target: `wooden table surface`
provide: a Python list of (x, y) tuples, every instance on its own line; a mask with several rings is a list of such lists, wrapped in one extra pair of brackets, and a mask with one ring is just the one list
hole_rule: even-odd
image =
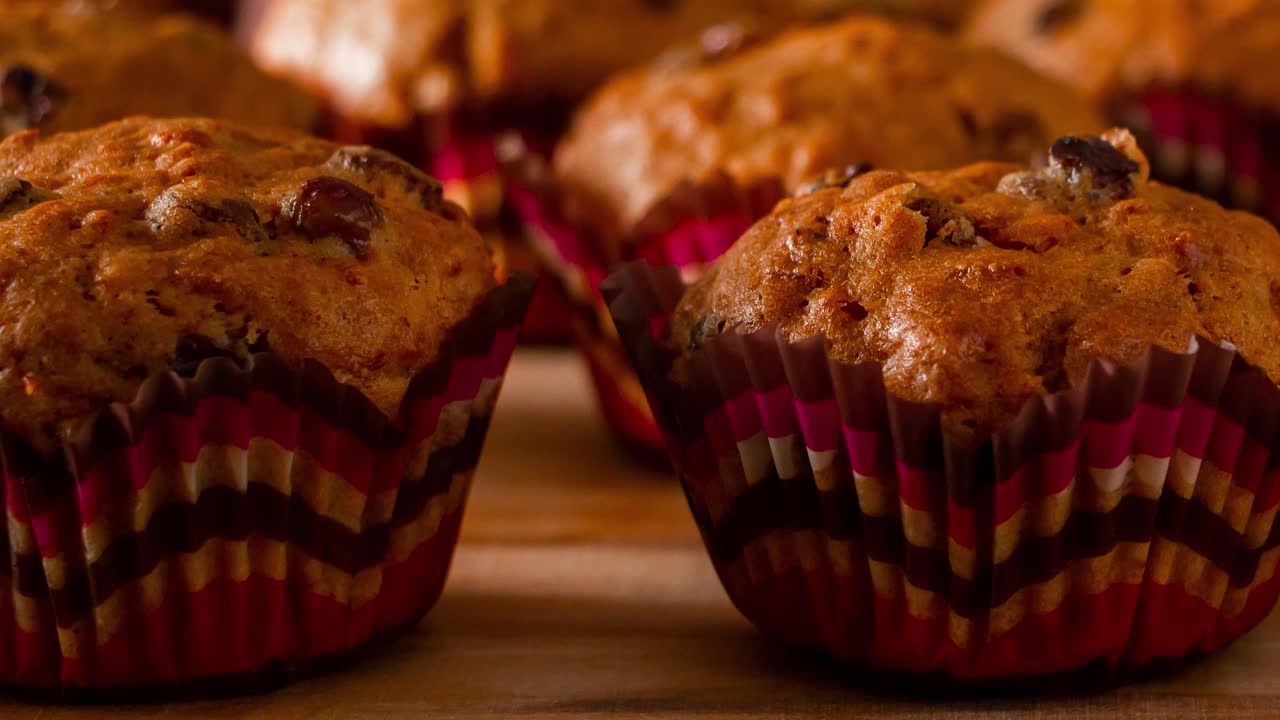
[(577, 358), (559, 351), (522, 350), (513, 366), (476, 483), (452, 574), (439, 605), (418, 628), (380, 654), (339, 673), (312, 679), (271, 694), (221, 701), (111, 708), (48, 708), (0, 698), (0, 718), (370, 718), (735, 718), (1033, 718), (1280, 718), (1280, 615), (1218, 657), (1179, 676), (1098, 696), (929, 703), (857, 687), (830, 662), (775, 646), (756, 633), (728, 603), (701, 548), (680, 492), (667, 473), (635, 464), (615, 448), (599, 425)]

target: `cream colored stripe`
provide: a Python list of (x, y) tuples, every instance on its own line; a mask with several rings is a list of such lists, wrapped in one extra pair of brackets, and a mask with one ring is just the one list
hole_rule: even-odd
[(97, 605), (90, 616), (69, 628), (59, 628), (59, 639), (67, 657), (80, 657), (84, 642), (105, 643), (118, 631), (124, 620), (159, 607), (176, 574), (185, 593), (199, 592), (215, 579), (243, 581), (253, 572), (275, 579), (300, 578), (309, 592), (327, 597), (356, 609), (375, 598), (381, 586), (383, 567), (403, 561), (418, 547), (434, 535), (444, 518), (460, 510), (470, 485), (471, 473), (455, 474), (448, 493), (432, 498), (417, 519), (393, 529), (386, 556), (379, 564), (354, 575), (316, 559), (290, 545), (257, 534), (243, 541), (211, 539), (197, 551), (170, 557), (145, 577), (126, 584)]

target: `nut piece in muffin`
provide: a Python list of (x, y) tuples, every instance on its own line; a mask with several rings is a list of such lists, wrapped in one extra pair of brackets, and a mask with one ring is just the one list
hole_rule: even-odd
[(433, 360), (453, 327), (466, 317), (495, 283), (487, 246), (460, 208), (442, 199), (440, 183), (385, 152), (363, 147), (345, 147), (282, 130), (259, 129), (204, 119), (153, 119), (137, 117), (86, 131), (46, 136), (31, 130), (0, 141), (0, 363), (0, 423), (47, 451), (81, 418), (110, 402), (131, 400), (146, 377), (169, 370), (188, 375), (207, 357), (227, 357), (246, 365), (255, 351), (271, 350), (292, 364), (314, 358), (394, 418), (412, 375)]
[(1094, 358), (1126, 363), (1140, 358), (1152, 345), (1183, 353), (1196, 336), (1235, 345), (1243, 357), (1277, 382), (1280, 372), (1280, 236), (1267, 221), (1148, 179), (1148, 164), (1128, 132), (1112, 130), (1103, 137), (1065, 137), (1054, 143), (1042, 169), (989, 162), (941, 172), (872, 171), (851, 180), (847, 187), (823, 189), (784, 201), (772, 215), (759, 222), (689, 290), (673, 318), (669, 339), (676, 352), (691, 353), (718, 332), (744, 332), (775, 325), (788, 340), (825, 336), (831, 356), (846, 363), (882, 363), (886, 388), (901, 398), (941, 406), (945, 431), (962, 442), (978, 442), (1013, 419), (1029, 398), (1079, 385)]
[(955, 22), (970, 3), (932, 0), (636, 0), (368, 0), (256, 0), (261, 7), (249, 29), (251, 52), (264, 67), (298, 80), (324, 97), (343, 118), (392, 129), (407, 126), (416, 115), (437, 113), (461, 106), (540, 106), (575, 101), (617, 71), (648, 61), (670, 45), (692, 40), (709, 25), (732, 20), (748, 21), (764, 29), (860, 11), (877, 11)]
[(311, 128), (315, 117), (314, 102), (298, 87), (260, 72), (226, 32), (186, 15), (152, 16), (80, 3), (37, 0), (0, 0), (4, 20), (0, 25), (0, 136), (35, 127), (48, 132), (85, 129), (138, 113), (160, 116), (206, 116), (227, 120), (301, 129)]
[(792, 192), (810, 182), (826, 168), (860, 162), (875, 167), (942, 168), (987, 159), (1024, 161), (1054, 138), (1069, 132), (1096, 132), (1102, 125), (1090, 104), (1065, 87), (996, 52), (967, 46), (927, 28), (873, 17), (855, 17), (824, 27), (794, 30), (764, 44), (725, 41), (708, 31), (698, 54), (617, 77), (600, 90), (580, 112), (554, 159), (554, 181), (562, 191), (565, 215), (616, 245), (663, 230), (663, 218), (680, 215), (663, 205), (687, 202), (688, 190), (724, 180), (742, 189), (772, 183)]

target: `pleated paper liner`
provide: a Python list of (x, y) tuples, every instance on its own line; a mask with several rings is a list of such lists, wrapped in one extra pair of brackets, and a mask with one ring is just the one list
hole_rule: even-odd
[[(541, 266), (527, 248), (520, 225), (507, 201), (505, 181), (498, 165), (497, 148), (501, 137), (512, 135), (539, 147), (549, 145), (561, 126), (564, 109), (555, 103), (540, 107), (471, 109), (431, 116), (419, 116), (406, 128), (390, 129), (350, 120), (330, 111), (324, 121), (322, 134), (344, 144), (369, 145), (387, 150), (415, 164), (442, 182), (445, 196), (466, 209), (494, 251), (496, 260), (505, 270), (540, 273)], [(538, 344), (564, 344), (570, 342), (568, 319), (570, 308), (554, 283), (538, 283), (522, 328), (521, 341)]]
[(1153, 175), (1160, 180), (1198, 192), (1229, 206), (1261, 214), (1275, 222), (1280, 222), (1280, 113), (1251, 106), (1228, 93), (1192, 87), (1157, 87), (1117, 103), (1116, 116), (1133, 127), (1152, 162)]
[(662, 438), (599, 290), (599, 285), (618, 262), (640, 258), (656, 264), (675, 264), (691, 279), (726, 250), (758, 219), (768, 213), (784, 194), (780, 180), (772, 179), (743, 188), (723, 174), (700, 184), (687, 183), (675, 191), (638, 226), (638, 237), (627, 243), (611, 242), (563, 218), (558, 190), (552, 185), (544, 153), (517, 144), (504, 150), (504, 169), (508, 176), (507, 198), (525, 226), (525, 238), (541, 261), (548, 277), (554, 280), (573, 307), (571, 333), (574, 343), (585, 356), (605, 421), (621, 440), (648, 455), (663, 453)]
[(942, 435), (939, 408), (902, 401), (886, 392), (878, 365), (844, 365), (829, 358), (821, 338), (790, 344), (772, 330), (719, 336), (693, 355), (686, 388), (668, 379), (673, 357), (659, 339), (684, 289), (678, 269), (632, 262), (610, 277), (603, 286), (619, 331), (639, 373), (718, 575), (736, 606), (763, 631), (798, 645), (825, 649), (846, 663), (903, 678), (942, 677), (960, 686), (1023, 678), (1113, 683), (1211, 653), (1264, 620), (1280, 595), (1280, 527), (1274, 522), (1280, 498), (1280, 390), (1228, 348), (1199, 339), (1187, 354), (1153, 348), (1131, 366), (1095, 362), (1080, 388), (1031, 400), (1016, 420), (975, 450), (957, 446)]
[(3, 434), (3, 509), (7, 521), (0, 543), (6, 561), (0, 569), (0, 685), (53, 697), (148, 699), (152, 692), (201, 694), (276, 684), (359, 651), (363, 646), (410, 626), (434, 604), (445, 580), (472, 476), (519, 325), (533, 288), (533, 277), (519, 274), (488, 294), (473, 315), (456, 327), (437, 360), (414, 376), (395, 422), (316, 362), (294, 369), (272, 353), (256, 354), (247, 370), (226, 359), (206, 360), (192, 380), (165, 373), (146, 380), (132, 403), (111, 405), (84, 422), (78, 437), (53, 456), (41, 456), (12, 434)]

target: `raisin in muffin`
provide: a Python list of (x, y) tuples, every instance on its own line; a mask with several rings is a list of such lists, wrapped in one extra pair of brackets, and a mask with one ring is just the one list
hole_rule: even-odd
[(260, 0), (251, 41), (252, 54), (266, 67), (296, 79), (321, 93), (342, 116), (384, 127), (403, 127), (419, 114), (431, 114), (462, 105), (544, 105), (553, 101), (574, 101), (617, 70), (649, 60), (667, 46), (692, 39), (707, 26), (727, 20), (749, 19), (766, 28), (861, 10), (877, 10), (954, 20), (968, 3), (825, 0), (797, 3), (770, 0), (709, 0), (665, 2), (646, 0), (453, 0), (427, 3), (379, 0), (355, 4), (341, 0)]
[(748, 232), (686, 295), (673, 319), (670, 338), (674, 350), (690, 354), (712, 335), (777, 325), (788, 339), (825, 336), (831, 356), (846, 363), (882, 363), (886, 390), (905, 399), (941, 405), (945, 429), (954, 437), (976, 442), (1009, 422), (1029, 398), (1080, 384), (1092, 359), (1133, 362), (1152, 345), (1183, 353), (1196, 335), (1231, 344), (1273, 381), (1280, 379), (1280, 314), (1280, 237), (1267, 221), (1148, 179), (1148, 164), (1127, 131), (1111, 131), (1104, 137), (1063, 137), (1051, 147), (1047, 167), (1036, 169), (987, 162), (945, 172), (876, 171), (786, 201)]
[(5, 291), (0, 313), (0, 395), (5, 426), (47, 450), (76, 420), (112, 401), (131, 400), (144, 378), (169, 369), (189, 375), (203, 358), (222, 356), (246, 363), (250, 353), (269, 349), (292, 363), (314, 358), (393, 418), (413, 373), (432, 361), (453, 327), (469, 314), (494, 283), (490, 252), (461, 209), (443, 199), (438, 182), (384, 151), (342, 146), (281, 130), (256, 129), (204, 119), (151, 119), (138, 117), (82, 132), (46, 136), (34, 131), (15, 134), (0, 143), (0, 279)]
[(52, 131), (84, 129), (136, 113), (164, 116), (200, 115), (236, 121), (305, 129), (314, 123), (314, 104), (300, 88), (261, 73), (225, 32), (186, 15), (154, 16), (78, 3), (43, 2), (39, 0), (0, 0), (4, 17), (0, 33), (0, 136), (30, 128)]
[(971, 48), (924, 27), (861, 16), (823, 27), (796, 30), (758, 45), (749, 34), (727, 25), (706, 32), (696, 50), (669, 54), (663, 63), (614, 78), (585, 105), (554, 156), (553, 181), (562, 195), (566, 218), (615, 245), (660, 232), (680, 221), (682, 197), (694, 188), (723, 179), (742, 188), (773, 183), (794, 191), (829, 167), (853, 163), (898, 167), (938, 168), (986, 159), (1023, 160), (1062, 133), (1096, 131), (1101, 125), (1090, 104), (1066, 88), (995, 52)]

